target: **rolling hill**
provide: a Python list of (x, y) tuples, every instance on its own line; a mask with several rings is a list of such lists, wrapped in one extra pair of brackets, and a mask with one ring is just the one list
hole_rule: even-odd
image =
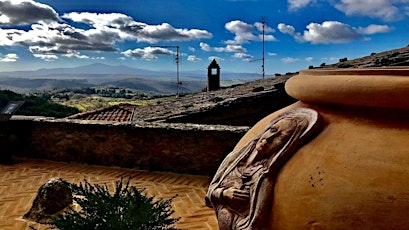
[[(56, 88), (96, 87), (113, 86), (153, 92), (163, 94), (170, 94), (176, 92), (176, 73), (172, 71), (154, 71), (131, 67), (123, 65), (117, 66), (95, 63), (97, 64), (86, 65), (73, 68), (64, 68), (42, 69), (31, 71), (0, 72), (0, 89), (6, 89), (21, 93), (44, 91), (52, 90)], [(187, 93), (199, 92), (206, 86), (207, 74), (205, 71), (180, 72), (181, 92)], [(240, 73), (222, 72), (222, 85), (230, 85), (253, 80), (261, 77), (261, 74), (247, 73)]]

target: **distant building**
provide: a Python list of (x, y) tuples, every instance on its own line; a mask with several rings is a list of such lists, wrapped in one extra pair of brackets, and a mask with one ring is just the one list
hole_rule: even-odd
[(208, 71), (207, 86), (207, 91), (211, 91), (220, 89), (220, 67), (214, 58), (213, 60), (208, 67)]

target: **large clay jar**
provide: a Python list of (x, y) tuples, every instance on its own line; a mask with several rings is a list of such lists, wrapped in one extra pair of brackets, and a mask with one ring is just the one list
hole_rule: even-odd
[(318, 112), (322, 120), (322, 131), (297, 151), (280, 170), (275, 184), (270, 229), (409, 229), (409, 69), (354, 69), (352, 70), (306, 70), (288, 80), (286, 90), (289, 95), (300, 101), (274, 113), (258, 122), (241, 140), (236, 147), (237, 148), (255, 136), (272, 118), (285, 111), (299, 107), (311, 108)]

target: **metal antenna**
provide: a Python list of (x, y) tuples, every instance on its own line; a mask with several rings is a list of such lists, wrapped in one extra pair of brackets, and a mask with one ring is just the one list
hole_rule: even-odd
[(167, 48), (176, 48), (176, 52), (175, 61), (177, 67), (176, 68), (176, 74), (177, 80), (176, 85), (177, 83), (177, 88), (176, 97), (179, 97), (180, 93), (180, 86), (182, 83), (179, 79), (179, 65), (180, 59), (179, 46), (156, 46), (154, 47)]
[(265, 77), (265, 71), (264, 67), (265, 61), (265, 55), (264, 57), (265, 53), (264, 49), (265, 43), (265, 17), (262, 17), (262, 70), (263, 80)]
[(260, 61), (261, 60), (262, 62), (262, 74), (263, 80), (265, 77), (265, 50), (264, 52), (265, 48), (265, 17), (262, 17), (262, 58), (260, 59), (252, 60), (250, 62)]

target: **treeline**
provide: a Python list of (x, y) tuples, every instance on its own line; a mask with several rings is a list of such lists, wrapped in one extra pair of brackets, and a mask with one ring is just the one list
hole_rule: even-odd
[(73, 99), (78, 99), (79, 95), (86, 96), (97, 96), (107, 98), (121, 99), (134, 100), (147, 100), (151, 99), (160, 98), (169, 95), (163, 95), (158, 93), (141, 91), (137, 90), (121, 88), (122, 87), (114, 87), (94, 87), (72, 88), (56, 89), (52, 91), (40, 93), (36, 93), (36, 95), (42, 98), (50, 100), (58, 99), (59, 100), (63, 100), (67, 101)]
[(22, 101), (26, 102), (22, 106), (22, 107), (15, 113), (19, 115), (36, 116), (41, 116), (61, 118), (69, 116), (78, 113), (79, 111), (77, 108), (66, 106), (59, 104), (53, 103), (44, 98), (39, 97), (32, 95), (23, 95), (7, 90), (0, 90), (0, 108), (2, 108), (10, 101)]

